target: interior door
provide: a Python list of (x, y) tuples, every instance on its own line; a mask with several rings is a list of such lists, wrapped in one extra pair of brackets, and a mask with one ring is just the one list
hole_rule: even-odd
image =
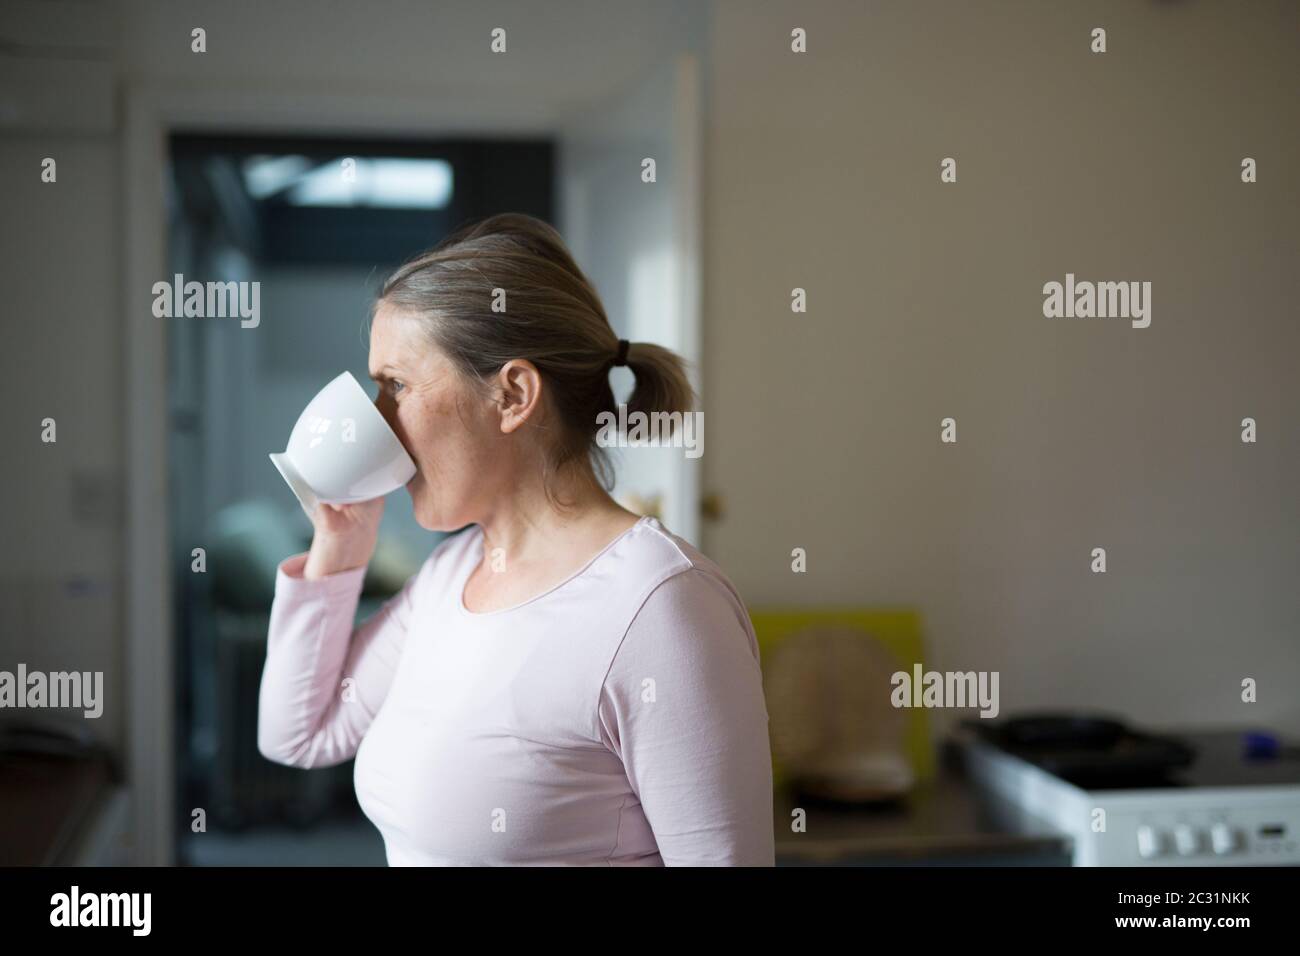
[[(700, 253), (701, 111), (698, 57), (684, 53), (657, 67), (630, 88), (566, 119), (558, 136), (559, 227), (578, 262), (596, 286), (617, 334), (632, 341), (654, 342), (679, 352), (690, 364), (692, 384), (700, 394)], [(670, 530), (698, 545), (701, 441), (696, 449), (675, 446), (611, 448), (616, 474), (615, 496), (659, 517)], [(625, 402), (634, 378), (626, 368), (611, 372), (616, 398)], [(643, 162), (647, 157), (655, 160), (655, 182), (643, 182)]]

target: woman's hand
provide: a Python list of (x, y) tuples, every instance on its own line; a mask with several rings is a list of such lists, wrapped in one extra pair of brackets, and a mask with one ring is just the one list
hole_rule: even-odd
[(318, 504), (312, 516), (314, 534), (308, 558), (303, 569), (304, 578), (313, 579), (367, 565), (375, 549), (380, 521), (384, 508), (385, 499), (381, 497), (370, 501), (347, 505)]

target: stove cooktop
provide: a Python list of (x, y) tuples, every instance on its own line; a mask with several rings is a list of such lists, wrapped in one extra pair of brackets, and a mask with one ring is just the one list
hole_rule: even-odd
[(1272, 735), (1230, 730), (1163, 732), (1138, 732), (1118, 722), (1086, 718), (1037, 717), (980, 726), (978, 719), (964, 723), (960, 738), (967, 771), (1005, 825), (1013, 829), (1034, 821), (1045, 822), (1071, 837), (1073, 864), (1085, 866), (1300, 865), (1300, 748), (1280, 745)]
[(1261, 746), (1261, 734), (1245, 731), (1141, 732), (1113, 719), (1069, 716), (1016, 718), (996, 724), (973, 719), (965, 723), (985, 742), (1030, 763), (1079, 788), (1089, 791), (1300, 784), (1300, 747)]

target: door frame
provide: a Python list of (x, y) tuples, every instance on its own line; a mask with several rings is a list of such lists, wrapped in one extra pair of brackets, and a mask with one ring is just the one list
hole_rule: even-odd
[[(700, 61), (696, 55), (684, 52), (674, 59), (674, 119), (673, 142), (677, 152), (675, 163), (680, 173), (674, 199), (675, 246), (679, 250), (681, 268), (678, 310), (685, 359), (689, 362), (688, 376), (697, 396), (702, 396), (702, 246), (704, 105)], [(679, 500), (686, 503), (687, 510), (680, 519), (682, 536), (698, 547), (703, 547), (700, 525), (701, 519), (702, 456), (696, 459), (684, 459), (676, 472)]]
[[(663, 181), (670, 192), (668, 207), (670, 222), (667, 239), (671, 247), (671, 296), (665, 296), (661, 313), (670, 323), (647, 338), (672, 348), (687, 362), (689, 383), (701, 398), (702, 305), (701, 276), (704, 109), (699, 55), (681, 51), (648, 69), (629, 87), (591, 102), (586, 110), (574, 115), (559, 132), (561, 181), (558, 219), (576, 259), (600, 287), (607, 278), (588, 257), (601, 242), (606, 222), (593, 209), (592, 192), (602, 186), (582, 179), (585, 168), (608, 169), (603, 155), (592, 168), (588, 151), (615, 150), (623, 163), (640, 156), (640, 144), (628, 149), (624, 124), (628, 115), (641, 116), (639, 98), (650, 88), (670, 103), (668, 123), (655, 119), (654, 132), (663, 134), (670, 142), (670, 157), (659, 157), (670, 172)], [(662, 485), (642, 485), (636, 490), (667, 493), (658, 515), (673, 533), (701, 547), (701, 460), (681, 453), (659, 459), (670, 463)], [(610, 310), (621, 304), (607, 298), (603, 304)], [(614, 322), (614, 328), (624, 335), (625, 328)], [(616, 481), (614, 494), (623, 490)]]

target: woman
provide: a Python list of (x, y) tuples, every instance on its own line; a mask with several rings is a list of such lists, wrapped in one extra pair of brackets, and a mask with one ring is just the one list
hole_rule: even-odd
[(687, 412), (693, 397), (679, 358), (661, 347), (618, 340), (592, 287), (550, 225), (512, 213), (466, 227), (389, 277), (372, 311), (369, 366), (379, 388), (377, 405), (417, 465), (408, 487), (419, 524), (429, 530), (468, 529), (441, 542), (402, 590), (354, 630), (353, 621), (365, 569), (375, 546), (383, 500), (316, 510), (311, 548), (279, 565), (260, 696), (259, 749), (269, 760), (297, 767), (329, 766), (354, 757), (358, 801), (384, 837), (389, 864), (772, 865), (774, 861), (771, 764), (757, 643), (743, 604), (722, 570), (652, 517), (639, 517), (613, 501), (596, 439), (598, 414), (616, 408), (607, 372), (625, 363), (637, 378), (628, 412)]

